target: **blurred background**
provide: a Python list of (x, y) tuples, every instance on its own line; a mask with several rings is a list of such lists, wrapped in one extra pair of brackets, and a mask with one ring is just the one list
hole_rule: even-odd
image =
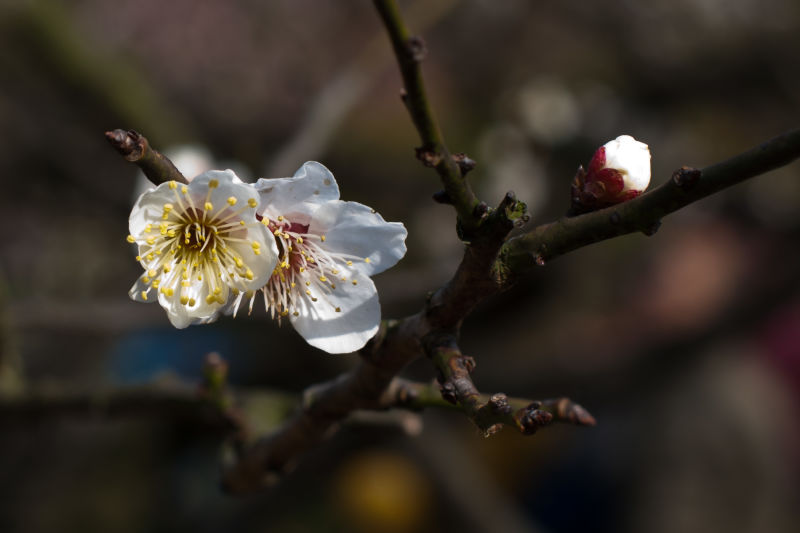
[[(460, 415), (433, 411), (347, 426), (274, 490), (240, 499), (222, 494), (218, 487), (221, 433), (159, 411), (132, 416), (49, 412), (46, 404), (21, 417), (11, 404), (30, 390), (85, 391), (173, 380), (196, 383), (206, 354), (215, 349), (229, 361), (234, 385), (295, 394), (356, 364), (356, 356), (331, 357), (308, 347), (292, 328), (270, 323), (264, 313), (175, 331), (159, 306), (133, 303), (126, 294), (141, 270), (125, 238), (138, 172), (107, 145), (102, 132), (116, 128), (136, 129), (183, 164), (233, 168), (245, 178), (288, 176), (307, 160), (320, 160), (336, 174), (344, 199), (360, 201), (409, 228), (408, 255), (398, 266), (376, 278), (386, 318), (418, 311), (427, 293), (448, 279), (461, 257), (451, 209), (429, 200), (439, 187), (435, 174), (413, 159), (418, 139), (398, 96), (400, 77), (372, 2), (311, 1), (1, 0), (0, 7), (0, 388), (0, 528), (3, 532), (282, 531), (784, 532), (797, 527), (800, 487), (800, 166), (796, 162), (671, 215), (655, 236), (632, 235), (581, 249), (540, 269), (517, 289), (487, 303), (466, 322), (461, 347), (479, 362), (474, 378), (480, 390), (539, 399), (566, 394), (588, 408), (599, 420), (597, 428), (553, 427), (527, 438), (509, 430), (486, 439)], [(430, 95), (451, 151), (464, 151), (479, 163), (470, 177), (481, 198), (493, 206), (509, 188), (530, 205), (531, 225), (550, 221), (567, 211), (571, 177), (599, 145), (624, 133), (650, 144), (654, 184), (661, 184), (678, 166), (708, 166), (800, 124), (800, 4), (793, 0), (524, 1), (420, 0), (399, 2), (409, 27), (425, 37), (429, 52), (423, 66)], [(425, 381), (435, 376), (427, 360), (414, 362), (405, 374)], [(275, 399), (271, 413), (278, 420), (288, 406)]]

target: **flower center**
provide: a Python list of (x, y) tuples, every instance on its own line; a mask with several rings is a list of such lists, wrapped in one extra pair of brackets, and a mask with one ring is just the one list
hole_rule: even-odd
[(337, 283), (350, 283), (356, 286), (355, 272), (349, 268), (353, 264), (352, 259), (362, 259), (329, 252), (325, 247), (326, 236), (308, 232), (309, 226), (292, 222), (282, 215), (273, 220), (265, 218), (262, 222), (266, 223), (275, 237), (279, 254), (278, 264), (263, 290), (265, 305), (273, 318), (277, 315), (279, 319), (290, 314), (298, 317), (301, 311), (300, 304), (301, 298), (311, 305), (309, 311), (313, 312), (313, 308), (324, 305), (337, 312), (341, 312), (341, 308), (332, 302), (330, 296), (337, 290)]
[(179, 194), (177, 183), (171, 181), (169, 187), (174, 191), (175, 203), (163, 203), (161, 221), (158, 225), (146, 224), (143, 234), (136, 237), (128, 235), (128, 241), (139, 243), (141, 255), (136, 259), (144, 262), (147, 271), (141, 280), (149, 287), (141, 292), (141, 299), (146, 300), (151, 289), (155, 289), (168, 299), (178, 294), (181, 304), (191, 307), (197, 305), (196, 297), (204, 292), (206, 304), (226, 302), (225, 286), (229, 287), (236, 293), (245, 290), (247, 281), (253, 280), (254, 275), (235, 245), (241, 242), (249, 243), (255, 256), (260, 254), (260, 243), (246, 240), (248, 224), (239, 216), (253, 204), (234, 211), (236, 199), (232, 196), (225, 205), (217, 209), (209, 201), (211, 190), (219, 184), (212, 179), (209, 183), (209, 190), (203, 205), (196, 205), (186, 186), (182, 186)]

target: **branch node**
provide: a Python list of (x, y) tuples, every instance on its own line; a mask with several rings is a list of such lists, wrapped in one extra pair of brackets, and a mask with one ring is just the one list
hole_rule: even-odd
[(465, 153), (457, 153), (452, 155), (453, 158), (460, 168), (462, 177), (466, 176), (468, 172), (472, 170), (476, 167), (477, 163), (466, 155)]
[(448, 193), (444, 189), (436, 192), (432, 195), (432, 199), (436, 202), (442, 204), (453, 204), (452, 200)]
[(411, 36), (406, 43), (406, 51), (413, 60), (418, 63), (422, 61), (427, 56), (427, 47), (423, 38), (419, 36)]
[(476, 367), (476, 362), (474, 358), (470, 356), (465, 356), (463, 355), (459, 357), (460, 363), (463, 367), (469, 374), (473, 373)]
[(442, 158), (440, 153), (431, 147), (426, 145), (415, 148), (416, 158), (422, 162), (425, 167), (436, 167), (441, 162)]
[(538, 409), (524, 409), (523, 412), (519, 416), (520, 429), (524, 435), (532, 435), (540, 428), (548, 425), (552, 422), (554, 417), (550, 412)]
[(477, 219), (482, 219), (486, 217), (488, 213), (489, 209), (488, 205), (484, 202), (479, 202), (475, 207), (473, 211), (473, 216)]
[(497, 413), (508, 414), (511, 412), (512, 408), (508, 401), (508, 397), (503, 393), (496, 393), (489, 398), (488, 404), (492, 411)]
[(647, 236), (651, 236), (655, 234), (657, 232), (661, 225), (661, 221), (657, 220), (647, 227), (642, 230), (642, 233)]
[(686, 191), (690, 190), (699, 180), (702, 174), (702, 171), (698, 169), (686, 166), (683, 166), (674, 172), (671, 179), (681, 190)]
[(105, 137), (114, 148), (128, 161), (134, 161), (142, 157), (148, 145), (147, 140), (137, 132), (133, 130), (114, 129), (114, 130), (105, 132)]
[(484, 430), (484, 437), (488, 438), (501, 431), (504, 426), (505, 425), (501, 423), (497, 423), (490, 426)]
[(447, 382), (441, 383), (440, 390), (442, 398), (446, 401), (457, 406), (458, 402), (458, 398), (455, 386), (451, 381), (445, 381)]

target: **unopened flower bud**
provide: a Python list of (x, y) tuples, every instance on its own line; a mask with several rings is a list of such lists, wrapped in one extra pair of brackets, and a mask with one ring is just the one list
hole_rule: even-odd
[(579, 213), (601, 208), (634, 198), (646, 189), (650, 180), (650, 153), (647, 145), (627, 135), (622, 135), (597, 149), (586, 171), (580, 168), (573, 183), (572, 196), (573, 211)]

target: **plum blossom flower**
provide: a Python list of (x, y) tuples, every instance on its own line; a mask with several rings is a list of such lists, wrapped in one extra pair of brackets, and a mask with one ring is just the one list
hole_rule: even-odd
[(139, 278), (129, 292), (132, 299), (143, 302), (158, 301), (175, 327), (184, 328), (191, 324), (213, 322), (230, 299), (238, 294), (258, 289), (266, 283), (275, 267), (278, 255), (277, 243), (266, 226), (256, 219), (259, 196), (253, 186), (242, 183), (231, 170), (206, 172), (196, 177), (187, 186), (171, 181), (143, 193), (135, 204), (130, 216), (128, 241), (138, 245), (137, 259), (145, 269), (144, 275)]
[(573, 184), (573, 209), (581, 212), (608, 206), (634, 198), (643, 192), (649, 184), (651, 174), (650, 165), (651, 156), (647, 145), (628, 135), (622, 135), (597, 149), (586, 171), (580, 168)]
[[(271, 276), (261, 289), (266, 307), (272, 317), (286, 317), (309, 344), (330, 353), (348, 353), (361, 349), (378, 330), (381, 315), (377, 291), (370, 277), (391, 267), (405, 255), (407, 231), (401, 223), (387, 222), (374, 210), (359, 203), (339, 200), (339, 188), (332, 173), (319, 162), (307, 162), (290, 178), (260, 179), (255, 185), (261, 200), (258, 214), (275, 237), (279, 255), (278, 262)], [(241, 294), (233, 302), (230, 310), (235, 313), (242, 299)]]

